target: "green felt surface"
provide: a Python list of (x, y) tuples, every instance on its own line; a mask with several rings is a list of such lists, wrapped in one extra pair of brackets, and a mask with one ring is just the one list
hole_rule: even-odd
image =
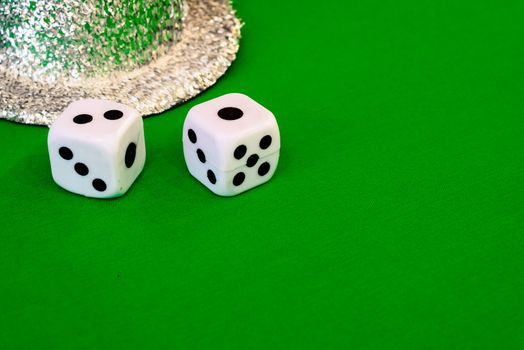
[[(52, 183), (46, 149), (47, 129), (0, 121), (0, 349), (226, 348), (231, 349), (347, 348), (354, 349), (524, 349), (524, 60), (522, 2), (468, 1), (380, 1), (325, 3), (311, 0), (295, 1), (240, 1), (235, 5), (245, 24), (239, 57), (225, 77), (205, 93), (178, 108), (145, 121), (148, 158), (144, 172), (127, 195), (117, 200), (93, 200), (67, 193)], [(278, 118), (282, 139), (281, 163), (272, 182), (234, 198), (218, 198), (189, 176), (184, 164), (180, 139), (184, 116), (193, 105), (229, 92), (244, 92), (272, 110)]]

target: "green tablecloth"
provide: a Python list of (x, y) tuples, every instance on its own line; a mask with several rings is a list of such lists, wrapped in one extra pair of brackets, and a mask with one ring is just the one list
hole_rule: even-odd
[[(240, 1), (235, 5), (245, 24), (238, 60), (216, 86), (182, 106), (145, 121), (148, 158), (144, 172), (127, 195), (117, 200), (91, 200), (62, 191), (51, 179), (46, 146), (47, 129), (0, 121), (0, 349), (230, 348), (235, 349), (345, 348), (350, 349), (523, 349), (524, 343), (524, 60), (522, 2), (450, 1), (285, 2), (273, 1)], [(218, 198), (190, 177), (184, 164), (180, 139), (183, 119), (192, 106), (228, 92), (244, 92), (272, 110), (278, 118), (282, 139), (281, 163), (272, 182), (234, 198)]]

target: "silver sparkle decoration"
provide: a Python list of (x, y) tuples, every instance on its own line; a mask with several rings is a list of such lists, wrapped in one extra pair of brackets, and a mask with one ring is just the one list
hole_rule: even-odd
[(112, 100), (133, 106), (144, 115), (159, 113), (194, 96), (213, 84), (226, 70), (235, 58), (240, 34), (240, 24), (227, 0), (0, 0), (0, 118), (28, 124), (50, 124), (70, 102), (83, 98), (99, 98)]

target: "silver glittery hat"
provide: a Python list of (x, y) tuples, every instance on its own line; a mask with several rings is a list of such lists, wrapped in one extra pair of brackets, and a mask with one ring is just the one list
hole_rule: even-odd
[(51, 124), (70, 102), (83, 98), (97, 98), (113, 100), (133, 106), (144, 115), (159, 113), (194, 96), (213, 84), (226, 70), (235, 58), (240, 34), (240, 24), (227, 0), (0, 0), (0, 118), (28, 124)]

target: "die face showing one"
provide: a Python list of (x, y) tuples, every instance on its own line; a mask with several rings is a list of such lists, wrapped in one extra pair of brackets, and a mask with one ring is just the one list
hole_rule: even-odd
[(278, 163), (280, 146), (280, 138), (278, 126), (272, 113), (245, 95), (237, 94), (229, 94), (196, 106), (190, 110), (184, 124), (183, 134), (184, 156), (190, 173), (212, 191), (217, 194), (227, 196), (238, 194), (268, 181), (272, 176)]
[[(261, 158), (280, 150), (280, 136), (277, 122), (273, 114), (268, 110), (244, 94), (231, 93), (214, 99), (193, 107), (189, 112), (184, 125), (184, 135), (183, 139), (184, 145), (195, 148), (195, 152), (199, 148), (215, 166), (221, 170), (227, 171), (235, 169), (246, 164), (246, 158), (252, 155), (256, 155)], [(197, 142), (191, 142), (190, 133), (193, 139)]]
[(95, 198), (110, 198), (120, 196), (126, 192), (143, 169), (145, 161), (145, 144), (142, 119), (136, 111), (124, 105), (113, 102), (101, 100), (81, 100), (70, 105), (50, 128), (48, 139), (49, 153), (53, 178), (58, 185), (71, 192)]

